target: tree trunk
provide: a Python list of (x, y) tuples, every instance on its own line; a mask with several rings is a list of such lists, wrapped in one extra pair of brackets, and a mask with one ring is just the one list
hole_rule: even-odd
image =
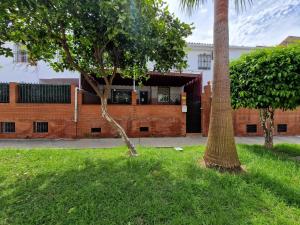
[(227, 170), (239, 170), (241, 169), (235, 144), (233, 127), (232, 114), (230, 95), (229, 63), (229, 39), (228, 16), (228, 0), (216, 0), (214, 3), (214, 54), (212, 100), (210, 121), (207, 145), (204, 157), (204, 160), (207, 167), (214, 167)]
[(264, 132), (265, 142), (264, 144), (265, 148), (269, 149), (273, 148), (273, 139), (274, 121), (274, 110), (271, 108), (262, 108), (264, 109), (260, 109), (260, 117), (261, 125), (263, 129)]
[(103, 118), (107, 120), (107, 121), (118, 133), (125, 143), (129, 151), (130, 156), (138, 156), (138, 154), (134, 145), (130, 140), (127, 135), (125, 131), (120, 124), (115, 121), (108, 112), (107, 105), (107, 100), (109, 91), (110, 92), (113, 79), (113, 76), (110, 81), (111, 82), (106, 81), (103, 92), (100, 91), (99, 85), (95, 83), (90, 79), (88, 75), (85, 74), (84, 77), (86, 80), (96, 93), (99, 98), (100, 96), (101, 102), (101, 113)]
[(130, 156), (138, 156), (138, 154), (134, 145), (130, 140), (127, 135), (125, 131), (120, 124), (117, 123), (111, 116), (108, 112), (107, 107), (107, 91), (104, 91), (104, 92), (103, 96), (100, 96), (101, 100), (101, 105), (102, 117), (106, 119), (109, 124), (116, 130), (125, 143), (129, 151)]

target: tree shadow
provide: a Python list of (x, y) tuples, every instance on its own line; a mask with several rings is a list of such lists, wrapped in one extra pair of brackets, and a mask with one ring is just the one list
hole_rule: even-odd
[[(2, 213), (3, 224), (92, 224), (181, 224), (254, 224), (256, 216), (260, 214), (262, 210), (272, 210), (272, 206), (262, 196), (263, 190), (238, 176), (226, 174), (220, 174), (214, 171), (200, 168), (191, 162), (184, 165), (184, 171), (174, 173), (164, 165), (163, 160), (155, 159), (129, 159), (121, 158), (85, 160), (84, 164), (68, 170), (62, 170), (39, 174), (33, 177), (22, 177), (7, 188), (9, 190), (1, 199), (0, 209)], [(271, 215), (260, 219), (268, 223), (275, 218)]]
[[(240, 145), (245, 150), (255, 154), (259, 158), (255, 159), (256, 164), (253, 165), (251, 171), (248, 171), (246, 175), (242, 176), (245, 181), (250, 184), (255, 184), (268, 191), (283, 201), (288, 205), (291, 205), (296, 207), (300, 207), (300, 187), (291, 186), (293, 179), (291, 175), (295, 177), (300, 175), (300, 163), (290, 158), (291, 152), (296, 150), (298, 146), (287, 145), (281, 144), (283, 145), (276, 145), (274, 149), (270, 150), (258, 145)], [(279, 149), (285, 149), (285, 151), (279, 151)]]
[(267, 190), (290, 206), (298, 207), (299, 209), (300, 205), (300, 185), (298, 188), (294, 188), (289, 185), (289, 183), (283, 183), (282, 181), (278, 180), (275, 179), (263, 173), (255, 172), (257, 173), (251, 173), (246, 176), (244, 176), (244, 180), (248, 183), (256, 184), (266, 190)]
[(262, 158), (266, 158), (266, 157), (272, 160), (276, 160), (276, 162), (279, 158), (281, 161), (290, 162), (292, 161), (296, 163), (295, 167), (299, 168), (300, 164), (300, 162), (293, 159), (291, 158), (295, 156), (295, 155), (298, 150), (297, 145), (287, 145), (281, 144), (279, 145), (275, 145), (273, 149), (267, 149), (264, 147), (260, 145), (250, 145), (240, 144), (239, 146), (248, 151)]
[(294, 144), (277, 144), (279, 145), (275, 145), (273, 151), (278, 153), (282, 153), (287, 155), (291, 157), (293, 157), (300, 156), (300, 145)]

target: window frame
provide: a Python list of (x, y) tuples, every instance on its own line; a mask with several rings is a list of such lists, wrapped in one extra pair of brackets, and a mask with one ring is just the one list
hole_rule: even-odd
[[(33, 124), (33, 133), (49, 133), (49, 123), (46, 121), (34, 121)], [(40, 123), (40, 125), (42, 124), (46, 124), (47, 131), (43, 131), (40, 129), (43, 129), (43, 127), (38, 127)]]
[(27, 51), (23, 49), (22, 51), (22, 45), (17, 43), (18, 44), (14, 44), (13, 61), (13, 63), (18, 64), (28, 63), (28, 55)]
[[(0, 133), (5, 134), (9, 134), (16, 133), (16, 127), (15, 122), (7, 121), (3, 121), (5, 122), (0, 122)], [(8, 130), (11, 128), (12, 128), (13, 131), (8, 131), (7, 132), (7, 128), (9, 127), (5, 126), (9, 124), (14, 126), (10, 127)]]
[[(170, 87), (160, 86), (159, 88), (158, 86), (157, 93), (157, 102), (163, 104), (165, 103), (166, 104), (170, 103), (171, 99), (170, 100), (171, 96), (171, 93), (170, 95), (171, 89)], [(164, 93), (160, 93), (159, 89), (160, 90), (161, 89), (168, 89), (168, 94), (166, 95), (168, 99), (167, 101), (161, 101), (160, 97), (158, 96), (161, 94), (163, 95)]]
[[(132, 102), (132, 97), (131, 92), (133, 91), (129, 89), (112, 89), (111, 92), (111, 103), (114, 104), (123, 104), (127, 105), (125, 104), (130, 105)], [(115, 101), (114, 93), (116, 93), (117, 92), (128, 92), (129, 96), (129, 102), (119, 102)]]
[(280, 133), (287, 133), (288, 131), (288, 124), (277, 124), (277, 132)]
[[(257, 133), (257, 126), (258, 128), (257, 124), (246, 124), (246, 133), (249, 134), (253, 134)], [(251, 127), (255, 127), (255, 131), (249, 131), (252, 129), (248, 129)]]
[(198, 54), (198, 69), (201, 70), (211, 70), (212, 61), (213, 59), (213, 55), (209, 53), (200, 53), (202, 54)]

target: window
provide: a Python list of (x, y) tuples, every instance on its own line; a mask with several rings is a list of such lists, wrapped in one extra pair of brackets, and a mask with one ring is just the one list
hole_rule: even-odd
[(33, 125), (33, 132), (36, 133), (47, 133), (48, 131), (48, 122), (34, 122)]
[(158, 102), (161, 103), (169, 103), (170, 101), (170, 88), (168, 87), (158, 87)]
[(7, 83), (0, 83), (0, 103), (9, 103), (9, 84)]
[(15, 122), (1, 122), (0, 125), (0, 133), (15, 133)]
[(149, 127), (140, 127), (140, 132), (148, 132), (149, 131)]
[(112, 90), (112, 103), (121, 104), (131, 104), (131, 90), (114, 90), (116, 89)]
[(255, 124), (248, 124), (246, 127), (247, 133), (256, 133), (257, 131), (257, 125)]
[(211, 69), (211, 66), (212, 56), (213, 55), (209, 54), (203, 53), (205, 54), (199, 54), (198, 57), (198, 69), (209, 70)]
[(14, 60), (13, 58), (14, 63), (26, 63), (28, 62), (27, 51), (26, 52), (25, 47), (19, 44), (15, 44), (14, 47)]
[(101, 133), (101, 128), (91, 128), (91, 133)]
[(277, 127), (277, 132), (280, 132), (278, 133), (283, 132), (287, 132), (287, 124), (278, 124)]

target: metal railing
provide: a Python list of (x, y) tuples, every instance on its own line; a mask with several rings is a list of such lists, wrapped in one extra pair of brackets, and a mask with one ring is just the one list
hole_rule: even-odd
[(147, 100), (143, 99), (142, 98), (138, 99), (137, 103), (139, 104), (143, 104), (148, 105), (146, 104), (158, 105), (156, 104), (165, 105), (180, 105), (181, 103), (181, 95), (179, 94), (172, 94), (168, 96), (159, 96), (153, 97), (152, 95), (152, 98)]
[(9, 103), (9, 84), (7, 83), (0, 83), (0, 103)]
[[(180, 105), (181, 103), (181, 95), (179, 94), (170, 94), (172, 95), (161, 97), (160, 98), (157, 96), (152, 98), (142, 99), (140, 96), (140, 99), (137, 99), (137, 104), (142, 105)], [(96, 95), (92, 93), (87, 91), (83, 91), (82, 94), (82, 104), (101, 104), (101, 102), (100, 98)], [(112, 102), (112, 99), (108, 99), (108, 104), (125, 104), (123, 103)]]
[(71, 86), (69, 85), (62, 85), (40, 84), (18, 84), (18, 103), (47, 103), (66, 104), (70, 104), (71, 102)]

